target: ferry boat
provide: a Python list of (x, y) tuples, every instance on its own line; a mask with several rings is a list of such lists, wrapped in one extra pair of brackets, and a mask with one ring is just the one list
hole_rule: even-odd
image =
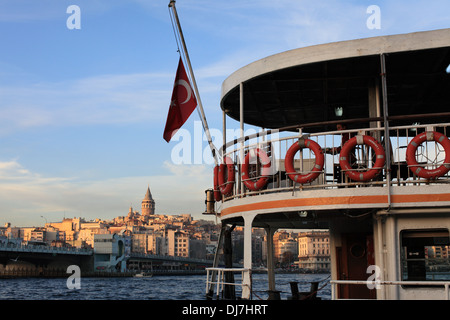
[(133, 276), (135, 277), (142, 278), (149, 278), (153, 277), (153, 272), (139, 272), (141, 273), (137, 273)]
[[(280, 229), (328, 229), (330, 233), (332, 299), (450, 299), (450, 239), (450, 174), (450, 28), (430, 31), (337, 42), (296, 49), (276, 54), (254, 62), (234, 72), (223, 82), (220, 105), (223, 113), (223, 129), (224, 139), (220, 157), (221, 163), (213, 169), (213, 188), (206, 191), (207, 213), (217, 215), (222, 220), (222, 232), (219, 243), (222, 253), (230, 255), (227, 245), (234, 226), (244, 226), (244, 268), (217, 268), (218, 256), (214, 268), (209, 268), (206, 289), (208, 298), (218, 297), (227, 286), (241, 286), (240, 299), (252, 299), (252, 228), (264, 228), (267, 234), (268, 270), (268, 292), (276, 292), (273, 249), (273, 234)], [(226, 118), (239, 121), (241, 134), (238, 139), (226, 140)], [(242, 272), (242, 283), (234, 283), (233, 277), (226, 274)], [(255, 127), (259, 130), (246, 135), (246, 129)]]

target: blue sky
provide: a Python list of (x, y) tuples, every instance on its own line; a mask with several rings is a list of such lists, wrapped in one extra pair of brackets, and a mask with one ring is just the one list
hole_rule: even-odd
[[(191, 213), (198, 219), (204, 208), (204, 190), (212, 186), (212, 166), (206, 163), (194, 164), (178, 164), (173, 161), (172, 151), (179, 142), (166, 143), (162, 137), (178, 60), (177, 48), (168, 11), (169, 0), (0, 0), (0, 224), (9, 222), (17, 226), (43, 225), (44, 221), (60, 221), (64, 216), (107, 219), (126, 214), (131, 204), (137, 210), (149, 184), (159, 214)], [(257, 59), (290, 49), (329, 42), (450, 27), (450, 2), (446, 0), (420, 1), (362, 1), (214, 0), (178, 0), (176, 4), (208, 121), (211, 128), (221, 129), (220, 90), (223, 80), (237, 69)], [(366, 11), (370, 5), (379, 5), (381, 12), (381, 29), (369, 29), (365, 24), (370, 15)], [(66, 22), (70, 15), (66, 11), (71, 4), (80, 7), (81, 29), (68, 30)], [(195, 111), (182, 129), (193, 135), (199, 118)], [(237, 128), (238, 124), (230, 120), (228, 126)], [(205, 141), (201, 148), (208, 148)]]

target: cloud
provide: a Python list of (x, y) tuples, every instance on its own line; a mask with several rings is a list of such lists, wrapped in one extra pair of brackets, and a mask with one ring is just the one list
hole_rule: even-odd
[(16, 160), (9, 160), (11, 161), (0, 162), (0, 216), (4, 222), (17, 220), (25, 222), (31, 216), (35, 216), (39, 217), (39, 213), (46, 213), (50, 210), (56, 210), (63, 209), (56, 205), (59, 200), (58, 195), (62, 195), (60, 191), (71, 180), (67, 178), (61, 178), (45, 177), (31, 172), (25, 168)]
[(46, 20), (51, 19), (57, 17), (57, 13), (58, 11), (56, 7), (51, 5), (54, 2), (50, 0), (42, 0), (38, 2), (30, 0), (20, 1), (14, 1), (2, 0), (0, 3), (0, 21), (5, 22), (26, 22), (31, 21)]
[(3, 131), (7, 131), (39, 126), (65, 126), (91, 124), (119, 124), (126, 123), (163, 121), (166, 115), (160, 110), (165, 110), (169, 98), (173, 80), (173, 75), (157, 73), (149, 73), (145, 74), (109, 75), (96, 76), (72, 81), (25, 84), (12, 86), (4, 85), (0, 88), (0, 124)]
[[(69, 6), (74, 4), (74, 1), (64, 0), (60, 0), (56, 2), (53, 0), (41, 0), (37, 1), (33, 0), (20, 0), (16, 1), (4, 0), (0, 0), (0, 22), (18, 22), (23, 23), (41, 21), (60, 20), (68, 17), (66, 10)], [(92, 14), (103, 14), (108, 12), (115, 8), (129, 4), (129, 2), (117, 0), (116, 1), (90, 0), (85, 1), (79, 0), (75, 4), (81, 7), (83, 14), (87, 13)]]
[[(156, 72), (154, 73), (117, 74), (108, 74), (58, 82), (43, 82), (36, 79), (21, 82), (17, 80), (12, 84), (6, 84), (0, 85), (0, 134), (5, 134), (24, 129), (47, 126), (59, 127), (64, 126), (147, 123), (161, 124), (165, 122), (175, 74), (170, 73)], [(230, 74), (243, 65), (250, 62), (248, 54), (242, 51), (203, 65), (194, 70), (204, 107), (212, 106), (212, 112), (220, 112), (218, 106), (220, 98), (220, 90), (222, 81)]]
[(48, 177), (33, 173), (25, 168), (16, 160), (0, 162), (0, 221), (4, 223), (9, 222), (18, 226), (43, 225), (42, 216), (49, 221), (60, 221), (64, 217), (83, 217), (89, 220), (99, 218), (108, 220), (118, 216), (126, 215), (131, 204), (135, 210), (140, 211), (141, 202), (149, 185), (156, 203), (156, 214), (174, 214), (189, 213), (198, 218), (203, 218), (200, 213), (204, 211), (204, 191), (211, 187), (211, 173), (209, 167), (201, 165), (178, 166), (166, 161), (161, 169), (162, 174), (154, 176), (141, 176), (123, 177), (100, 180), (81, 180), (75, 177)]

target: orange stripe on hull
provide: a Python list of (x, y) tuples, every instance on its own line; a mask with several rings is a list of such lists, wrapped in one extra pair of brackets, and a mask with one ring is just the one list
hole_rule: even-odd
[(392, 195), (391, 198), (393, 203), (398, 203), (419, 202), (441, 202), (450, 201), (450, 194), (446, 193), (442, 194), (421, 194), (399, 195)]
[[(388, 204), (388, 199), (387, 195), (374, 195), (372, 196), (360, 196), (338, 197), (308, 198), (294, 199), (278, 200), (241, 205), (227, 208), (221, 211), (221, 216), (223, 216), (235, 213), (269, 209), (286, 208), (308, 206), (322, 206), (345, 205), (372, 204)], [(409, 195), (391, 195), (391, 203), (409, 203), (432, 202), (439, 202), (450, 201), (450, 194), (413, 194)]]

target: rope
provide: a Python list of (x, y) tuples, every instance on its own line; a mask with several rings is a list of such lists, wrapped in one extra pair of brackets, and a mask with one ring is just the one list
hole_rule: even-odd
[(327, 281), (323, 286), (316, 290), (317, 291), (312, 292), (306, 296), (304, 298), (303, 296), (301, 300), (305, 300), (307, 299), (321, 290), (328, 285), (329, 281)]
[(252, 294), (256, 296), (259, 300), (265, 300), (263, 299), (259, 296), (253, 291), (252, 290)]
[(178, 51), (181, 56), (181, 52), (179, 46), (178, 33), (176, 31), (175, 24), (174, 26), (174, 21), (172, 15), (172, 13), (170, 7), (168, 7), (170, 20), (171, 20), (172, 27), (174, 34), (177, 46), (177, 53)]
[[(177, 28), (176, 28), (174, 19), (173, 15), (174, 13), (172, 12), (170, 7), (168, 7), (170, 20), (171, 20), (172, 30), (173, 28), (174, 35), (176, 42), (177, 47), (177, 51), (182, 59), (185, 66), (186, 64), (185, 60), (186, 62), (187, 59), (184, 50), (180, 50), (181, 37), (179, 33)], [(191, 84), (192, 82), (191, 76), (189, 72), (186, 73), (186, 74), (190, 82)]]

